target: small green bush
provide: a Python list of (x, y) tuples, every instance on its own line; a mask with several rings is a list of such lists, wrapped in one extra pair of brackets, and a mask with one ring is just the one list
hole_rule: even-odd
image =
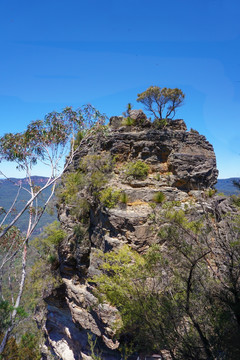
[(127, 204), (128, 200), (128, 196), (125, 192), (121, 192), (120, 196), (120, 200), (119, 201), (124, 204)]
[(211, 189), (211, 188), (207, 190), (206, 195), (210, 198), (214, 196), (216, 192), (216, 189)]
[(76, 135), (74, 144), (75, 148), (76, 149), (80, 144), (85, 135), (85, 132), (81, 130), (82, 131), (78, 131)]
[(65, 187), (61, 186), (58, 188), (57, 195), (60, 201), (62, 202), (62, 201), (68, 204), (71, 204), (76, 198), (76, 196), (79, 190), (84, 186), (85, 182), (84, 174), (78, 171), (75, 172), (71, 172), (71, 173), (64, 174), (63, 179), (64, 186)]
[(168, 122), (167, 119), (163, 118), (164, 119), (158, 119), (158, 118), (154, 120), (153, 124), (155, 128), (160, 129), (165, 128), (163, 127), (167, 126)]
[(114, 190), (110, 187), (108, 187), (100, 192), (100, 194), (99, 198), (101, 203), (106, 207), (110, 209), (111, 208), (115, 207), (119, 200), (120, 196), (120, 191), (118, 190)]
[(73, 230), (74, 232), (74, 234), (78, 243), (81, 243), (84, 238), (86, 230), (83, 228), (82, 224), (78, 224), (76, 225), (75, 225)]
[(153, 197), (153, 201), (157, 203), (161, 203), (164, 202), (165, 198), (165, 196), (163, 192), (159, 192), (155, 193)]
[(47, 260), (50, 264), (54, 264), (58, 259), (57, 255), (55, 254), (49, 254), (47, 258)]
[(127, 126), (134, 126), (135, 124), (135, 120), (128, 116), (129, 117), (124, 118), (122, 122), (122, 125)]
[(87, 222), (89, 217), (90, 204), (89, 204), (88, 200), (82, 197), (77, 197), (75, 201), (73, 202), (72, 203), (72, 208), (70, 211), (71, 215), (75, 216), (78, 219), (80, 219), (84, 221), (85, 222)]
[(127, 178), (131, 178), (140, 180), (144, 180), (147, 176), (149, 171), (149, 167), (147, 164), (140, 160), (135, 161), (137, 162), (130, 162), (126, 167), (125, 173), (126, 177)]
[(238, 207), (240, 207), (240, 196), (233, 195), (232, 197), (231, 195), (231, 198), (233, 202), (234, 205)]

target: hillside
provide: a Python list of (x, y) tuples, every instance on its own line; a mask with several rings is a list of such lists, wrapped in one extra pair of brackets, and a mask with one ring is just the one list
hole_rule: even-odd
[(226, 179), (218, 179), (217, 183), (216, 183), (215, 187), (218, 191), (223, 193), (226, 195), (238, 195), (240, 194), (240, 190), (234, 186), (233, 181), (239, 181), (240, 179), (240, 178), (230, 178)]

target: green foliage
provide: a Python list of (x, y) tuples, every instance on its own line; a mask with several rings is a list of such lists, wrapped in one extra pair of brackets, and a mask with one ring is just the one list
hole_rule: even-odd
[(106, 207), (110, 209), (114, 207), (115, 207), (119, 200), (120, 196), (120, 191), (118, 190), (114, 190), (110, 187), (109, 187), (102, 190), (99, 195), (100, 202)]
[(125, 126), (134, 126), (135, 124), (135, 120), (133, 119), (129, 116), (125, 118), (124, 118), (122, 122), (122, 125)]
[(164, 193), (160, 191), (160, 192), (155, 193), (153, 197), (153, 201), (157, 203), (161, 203), (164, 202), (165, 198), (165, 197)]
[(128, 200), (128, 194), (127, 196), (126, 192), (122, 191), (120, 195), (119, 201), (124, 204), (127, 204)]
[(10, 314), (13, 309), (13, 308), (8, 301), (4, 300), (0, 298), (0, 333), (7, 328), (10, 324)]
[(102, 358), (98, 350), (96, 350), (97, 341), (97, 337), (94, 339), (93, 335), (91, 333), (87, 333), (88, 341), (89, 347), (90, 345), (90, 350), (91, 358), (94, 360), (102, 360)]
[[(3, 300), (1, 297), (0, 300), (0, 333), (7, 329), (11, 324), (11, 314), (14, 309), (14, 308), (10, 303), (8, 300)], [(16, 322), (17, 323), (24, 318), (27, 317), (27, 313), (26, 312), (21, 305), (20, 307), (15, 308), (17, 313)]]
[[(160, 344), (154, 344), (150, 324), (146, 320), (151, 312), (156, 310), (154, 297), (152, 292), (153, 288), (152, 278), (156, 276), (155, 281), (158, 281), (160, 275), (155, 270), (155, 266), (163, 261), (160, 253), (156, 248), (152, 249), (144, 256), (142, 256), (132, 250), (126, 244), (117, 251), (113, 251), (105, 254), (99, 252), (99, 256), (102, 262), (101, 268), (103, 274), (93, 277), (92, 281), (97, 284), (99, 297), (102, 301), (107, 300), (119, 309), (121, 315), (122, 321), (115, 324), (119, 334), (130, 334), (134, 337), (135, 349), (147, 351), (157, 350)], [(153, 320), (153, 316), (148, 320), (153, 322), (155, 328), (154, 324), (156, 313)]]
[(126, 117), (130, 117), (130, 111), (131, 111), (133, 107), (131, 103), (128, 103), (126, 106), (126, 110), (127, 111), (123, 112), (123, 116)]
[[(23, 335), (22, 335), (21, 339), (19, 343), (17, 343), (14, 337), (10, 337), (7, 342), (6, 346), (0, 358), (2, 360), (40, 360), (41, 358), (41, 354), (39, 350), (38, 338), (33, 334), (28, 332)], [(0, 341), (1, 339), (1, 334), (0, 336)]]
[(52, 287), (61, 285), (61, 281), (58, 272), (55, 271), (58, 266), (58, 247), (61, 242), (65, 238), (66, 234), (61, 228), (59, 222), (55, 221), (55, 222), (51, 224), (44, 228), (43, 233), (38, 237), (32, 240), (31, 244), (35, 251), (35, 260), (32, 266), (26, 283), (26, 287), (24, 295), (24, 300), (29, 293), (28, 303), (24, 305), (28, 307), (32, 310), (41, 300), (44, 292), (49, 291)]
[(85, 179), (85, 184), (87, 184), (90, 194), (93, 194), (93, 192), (98, 192), (106, 183), (109, 177), (109, 174), (113, 171), (114, 161), (110, 154), (106, 153), (105, 155), (88, 155), (83, 158), (80, 162), (79, 167), (79, 171), (84, 175)]
[[(161, 88), (157, 86), (150, 86), (147, 90), (139, 94), (138, 95), (137, 101), (145, 105), (146, 110), (151, 112), (154, 116), (156, 118), (162, 119), (166, 119), (170, 117), (170, 115), (172, 119), (175, 115), (175, 113), (177, 108), (182, 105), (185, 96), (181, 90), (177, 88), (173, 89), (167, 88)], [(162, 114), (165, 112), (165, 115)]]
[(161, 129), (167, 126), (168, 122), (166, 118), (162, 119), (160, 119), (156, 118), (153, 122), (154, 127), (158, 129)]
[(82, 225), (83, 224), (78, 224), (74, 226), (74, 235), (78, 243), (81, 243), (84, 238), (86, 231)]
[(26, 132), (13, 134), (9, 133), (0, 138), (0, 151), (1, 157), (8, 161), (17, 161), (20, 168), (25, 168), (26, 161), (33, 165), (39, 160), (43, 160), (48, 157), (49, 154), (47, 148), (52, 147), (56, 152), (56, 146), (65, 147), (74, 132), (81, 130), (85, 127), (89, 127), (93, 125), (97, 122), (102, 122), (105, 118), (105, 116), (99, 113), (95, 108), (90, 105), (85, 105), (82, 107), (74, 111), (71, 107), (67, 107), (61, 112), (52, 112), (46, 115), (44, 119), (31, 122), (28, 126)]
[(75, 138), (74, 143), (75, 149), (79, 146), (86, 133), (84, 130), (79, 130), (76, 135)]
[(77, 219), (81, 219), (82, 222), (87, 223), (88, 221), (90, 205), (87, 199), (83, 198), (84, 197), (80, 198), (77, 197), (75, 201), (70, 204), (72, 205), (71, 214), (74, 215)]
[(149, 171), (149, 167), (147, 164), (140, 160), (136, 160), (138, 161), (128, 163), (126, 166), (125, 170), (125, 174), (126, 178), (131, 178), (139, 180), (144, 180), (147, 176)]
[[(100, 155), (87, 155), (81, 160), (77, 171), (65, 174), (61, 186), (59, 186), (57, 194), (60, 201), (68, 204), (71, 209), (71, 214), (85, 223), (87, 223), (89, 216), (89, 211), (90, 207), (89, 198), (99, 198), (100, 194), (99, 193), (102, 187), (106, 184), (113, 169), (115, 161), (107, 152), (104, 156)], [(80, 191), (84, 190), (84, 196)], [(88, 200), (86, 197), (86, 191), (88, 195)], [(102, 197), (105, 194), (104, 191)]]
[(216, 194), (217, 190), (215, 189), (209, 188), (206, 192), (207, 197), (211, 198), (212, 197)]
[(90, 280), (96, 285), (96, 294), (101, 302), (107, 301), (118, 308), (122, 320), (116, 320), (115, 327), (119, 336), (123, 339), (133, 341), (133, 347), (135, 351), (144, 352), (159, 352), (163, 349), (168, 350), (171, 358), (176, 360), (195, 359), (238, 359), (240, 355), (239, 336), (240, 312), (239, 262), (240, 250), (240, 222), (239, 217), (226, 227), (230, 232), (226, 236), (217, 230), (211, 219), (199, 217), (191, 220), (191, 210), (186, 217), (184, 210), (176, 210), (176, 204), (168, 204), (166, 210), (155, 214), (154, 221), (157, 225), (160, 242), (167, 242), (167, 246), (154, 245), (142, 256), (125, 245), (119, 249), (104, 254), (99, 250), (100, 274), (95, 276)]
[(233, 195), (232, 197), (231, 195), (231, 198), (235, 206), (240, 207), (240, 196)]
[(74, 172), (70, 172), (66, 174), (64, 174), (62, 178), (62, 182), (64, 183), (64, 187), (59, 187), (57, 193), (58, 198), (66, 203), (69, 204), (75, 200), (76, 198), (77, 192), (84, 186), (85, 182), (85, 181), (84, 177), (82, 173), (78, 171)]
[(56, 249), (60, 243), (64, 238), (66, 234), (62, 229), (59, 222), (58, 221), (54, 221), (53, 223), (45, 227), (40, 237), (36, 237), (31, 243), (38, 251), (41, 255), (43, 255), (54, 249)]
[[(16, 341), (14, 337), (10, 337), (7, 342), (5, 348), (3, 352), (0, 356), (0, 360), (20, 360), (20, 359), (18, 355), (18, 347)], [(0, 332), (0, 341), (2, 341), (3, 336)]]
[(41, 358), (41, 354), (39, 350), (38, 344), (38, 340), (36, 337), (36, 335), (29, 333), (27, 333), (23, 335), (20, 342), (18, 346), (18, 349), (19, 359), (24, 360), (40, 360)]
[[(61, 174), (61, 160), (64, 155), (69, 154), (64, 166), (64, 171), (72, 163), (76, 152), (75, 136), (76, 132), (88, 129), (89, 136), (95, 132), (104, 128), (105, 115), (103, 115), (90, 105), (86, 105), (76, 110), (67, 107), (61, 112), (52, 112), (46, 115), (44, 119), (31, 122), (23, 133), (10, 133), (6, 134), (0, 138), (0, 162), (5, 161), (15, 162), (18, 169), (25, 170), (27, 186), (17, 184), (18, 190), (17, 194), (2, 220), (3, 225), (0, 236), (1, 240), (0, 247), (7, 253), (2, 257), (2, 251), (0, 255), (1, 265), (0, 283), (7, 267), (9, 273), (9, 290), (12, 304), (18, 304), (22, 299), (23, 295), (22, 291), (25, 283), (26, 275), (25, 269), (26, 265), (28, 241), (45, 210), (50, 200), (54, 193), (56, 182), (59, 178)], [(45, 241), (38, 241), (38, 252), (41, 253), (44, 248), (45, 252), (40, 255), (38, 264), (34, 263), (33, 270), (40, 278), (46, 274), (45, 282), (50, 265), (52, 270), (56, 270), (58, 266), (57, 246), (64, 236), (60, 230), (55, 227), (46, 235)], [(42, 187), (33, 183), (31, 176), (31, 169), (39, 161), (50, 168), (50, 176)], [(13, 226), (24, 213), (28, 213), (27, 228), (27, 232), (19, 242), (19, 235), (15, 238), (13, 233), (9, 244), (5, 242), (11, 232), (15, 230)], [(24, 314), (19, 306), (11, 312), (10, 319), (10, 324), (6, 331), (4, 340), (0, 347), (0, 352), (2, 353), (5, 342), (16, 325), (16, 319)], [(75, 201), (75, 191), (79, 186), (79, 179), (75, 175), (68, 179), (68, 189), (63, 195), (64, 201), (72, 202), (73, 197)], [(19, 195), (22, 190), (28, 194), (27, 201), (16, 214), (13, 220), (11, 220), (9, 214), (19, 200)], [(20, 272), (18, 288), (16, 283), (12, 286), (13, 283), (12, 278), (16, 277), (14, 268), (16, 257), (22, 250), (22, 268)], [(46, 187), (51, 187), (50, 195), (42, 206), (38, 204), (39, 196)], [(0, 295), (2, 296), (3, 285), (0, 284)], [(80, 141), (81, 135), (79, 132), (77, 141)], [(38, 287), (43, 290), (42, 284)], [(51, 278), (50, 284), (54, 283)]]

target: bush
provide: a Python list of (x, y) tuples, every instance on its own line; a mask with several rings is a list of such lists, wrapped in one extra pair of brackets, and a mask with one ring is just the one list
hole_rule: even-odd
[(216, 189), (211, 189), (211, 188), (207, 190), (206, 193), (207, 197), (211, 198), (212, 197), (215, 195), (216, 191)]
[(153, 124), (155, 128), (160, 129), (165, 128), (163, 127), (167, 126), (168, 122), (167, 119), (163, 118), (165, 119), (158, 119), (158, 118), (154, 120)]
[(124, 118), (122, 122), (122, 125), (127, 126), (134, 126), (136, 122), (135, 121), (135, 120), (128, 116), (129, 117)]
[(114, 190), (110, 187), (105, 189), (100, 192), (100, 197), (99, 197), (102, 204), (106, 207), (110, 209), (111, 208), (115, 207), (119, 200), (120, 196), (120, 191), (118, 190)]
[(128, 200), (128, 196), (125, 192), (121, 192), (120, 197), (120, 202), (124, 204), (127, 204)]
[(149, 171), (149, 167), (147, 164), (140, 160), (135, 161), (137, 162), (131, 162), (126, 166), (125, 175), (126, 173), (126, 178), (131, 178), (140, 180), (144, 180), (147, 176)]
[(83, 226), (82, 224), (78, 224), (76, 225), (75, 225), (73, 230), (74, 232), (75, 237), (78, 243), (81, 243), (84, 238), (86, 231)]
[(240, 197), (235, 195), (234, 195), (232, 196), (231, 197), (231, 198), (235, 206), (240, 207)]
[(157, 203), (161, 203), (165, 200), (165, 196), (163, 192), (158, 192), (156, 193), (155, 193), (153, 197), (153, 201)]
[(70, 173), (64, 174), (63, 179), (64, 187), (62, 186), (58, 188), (57, 195), (60, 201), (65, 203), (70, 204), (76, 199), (76, 196), (79, 190), (83, 187), (85, 183), (85, 179), (83, 174), (81, 172), (77, 171), (76, 172), (72, 172)]

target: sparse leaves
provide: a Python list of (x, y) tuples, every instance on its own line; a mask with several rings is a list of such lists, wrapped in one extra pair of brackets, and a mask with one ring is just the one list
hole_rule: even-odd
[(168, 88), (161, 88), (157, 86), (150, 86), (147, 90), (139, 94), (138, 95), (137, 101), (142, 103), (145, 107), (147, 111), (151, 112), (154, 116), (156, 120), (156, 118), (162, 119), (166, 118), (174, 118), (177, 108), (182, 105), (185, 96), (181, 90), (177, 88), (172, 89)]

